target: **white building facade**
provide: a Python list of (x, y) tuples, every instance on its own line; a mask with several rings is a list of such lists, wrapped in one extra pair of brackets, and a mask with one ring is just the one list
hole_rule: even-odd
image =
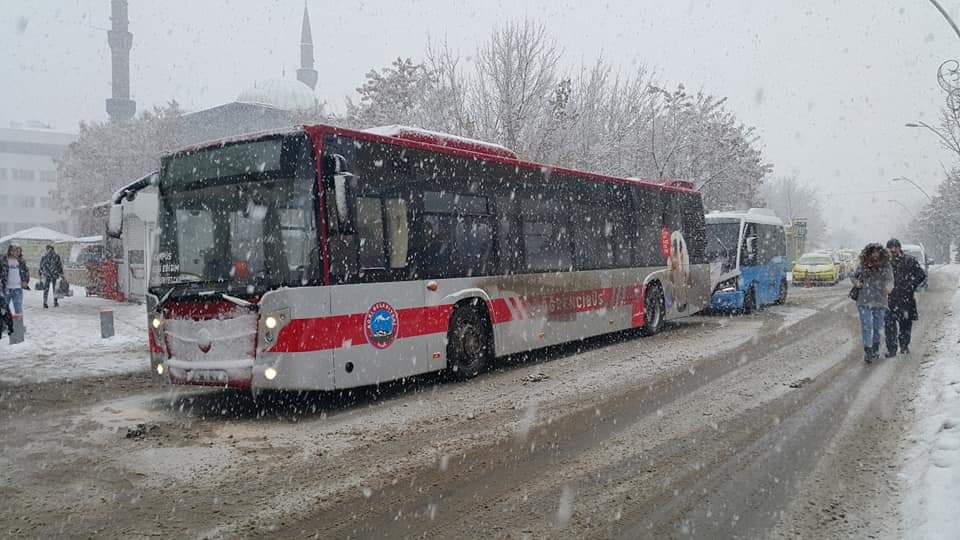
[(39, 128), (10, 127), (0, 129), (0, 237), (35, 226), (43, 226), (57, 231), (66, 232), (69, 216), (59, 211), (54, 204), (53, 193), (57, 188), (57, 160), (62, 156), (68, 145), (77, 139), (77, 134)]

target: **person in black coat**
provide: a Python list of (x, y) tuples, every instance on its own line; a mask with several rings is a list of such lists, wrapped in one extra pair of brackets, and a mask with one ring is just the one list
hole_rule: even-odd
[(926, 273), (916, 259), (902, 251), (900, 241), (894, 238), (887, 241), (887, 248), (891, 255), (891, 264), (894, 275), (894, 288), (888, 298), (888, 305), (889, 311), (886, 318), (884, 331), (888, 358), (896, 356), (899, 347), (900, 354), (908, 354), (913, 322), (918, 319), (918, 313), (915, 292), (927, 278)]
[(46, 245), (46, 252), (41, 260), (39, 270), (40, 277), (42, 281), (43, 293), (43, 309), (48, 308), (48, 294), (50, 290), (54, 290), (54, 307), (59, 306), (56, 290), (57, 282), (64, 274), (63, 264), (61, 258), (52, 245)]

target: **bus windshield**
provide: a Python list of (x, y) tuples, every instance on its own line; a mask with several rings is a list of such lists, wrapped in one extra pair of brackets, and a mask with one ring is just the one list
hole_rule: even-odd
[(161, 288), (154, 294), (164, 294), (172, 288), (185, 292), (217, 290), (241, 295), (258, 294), (277, 287), (307, 284), (318, 279), (318, 250), (314, 209), (315, 175), (311, 146), (304, 135), (235, 144), (174, 156), (165, 160), (160, 179), (159, 237), (151, 274), (151, 287)]
[(739, 244), (740, 226), (740, 220), (725, 220), (723, 221), (708, 221), (706, 225), (707, 237), (707, 256), (709, 260), (714, 261), (719, 260), (723, 262), (723, 272), (733, 269), (736, 265), (737, 248)]

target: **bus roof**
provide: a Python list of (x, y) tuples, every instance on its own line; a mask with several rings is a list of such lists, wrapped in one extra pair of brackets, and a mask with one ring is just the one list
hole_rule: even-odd
[(714, 211), (709, 213), (705, 216), (707, 223), (714, 221), (730, 220), (732, 219), (745, 221), (750, 223), (754, 223), (770, 225), (783, 226), (782, 220), (775, 215), (772, 210), (760, 208), (752, 208), (747, 211)]
[[(280, 135), (288, 135), (305, 132), (318, 135), (329, 134), (341, 135), (367, 141), (385, 143), (409, 148), (426, 150), (438, 153), (495, 162), (529, 170), (539, 170), (545, 174), (556, 173), (586, 177), (594, 180), (629, 185), (637, 185), (667, 191), (687, 193), (702, 196), (689, 182), (676, 179), (649, 179), (616, 177), (528, 161), (508, 156), (514, 152), (499, 145), (415, 128), (404, 128), (400, 126), (389, 126), (362, 131), (322, 124), (293, 126), (286, 128), (262, 131), (223, 138), (187, 146), (166, 154), (164, 157), (208, 148)], [(380, 133), (396, 131), (401, 132), (408, 129), (407, 136), (393, 136)], [(417, 133), (428, 134), (421, 137)]]

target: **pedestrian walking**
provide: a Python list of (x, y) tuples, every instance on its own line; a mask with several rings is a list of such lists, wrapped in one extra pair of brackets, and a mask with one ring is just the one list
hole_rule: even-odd
[(888, 299), (888, 311), (885, 322), (886, 357), (891, 358), (896, 356), (898, 352), (898, 344), (900, 354), (909, 354), (913, 321), (918, 320), (918, 310), (915, 295), (916, 291), (928, 278), (919, 261), (904, 252), (898, 239), (893, 238), (888, 241), (886, 245), (891, 257), (891, 265), (894, 277), (894, 284), (893, 289)]
[(875, 359), (879, 358), (880, 334), (883, 328), (888, 307), (888, 295), (893, 291), (894, 277), (890, 262), (890, 254), (880, 243), (870, 243), (861, 252), (858, 266), (851, 279), (855, 288), (857, 305), (861, 326), (865, 362), (870, 363)]
[(59, 306), (58, 298), (57, 283), (64, 273), (61, 257), (56, 252), (52, 245), (47, 245), (45, 253), (40, 262), (39, 272), (43, 291), (43, 308), (48, 309), (48, 295), (51, 290), (53, 291), (55, 308)]
[(13, 313), (23, 315), (23, 289), (29, 289), (29, 269), (22, 255), (22, 249), (14, 244), (10, 244), (7, 249), (7, 253), (2, 265), (4, 274), (0, 279), (3, 283), (3, 289), (5, 292), (5, 301), (12, 305)]

